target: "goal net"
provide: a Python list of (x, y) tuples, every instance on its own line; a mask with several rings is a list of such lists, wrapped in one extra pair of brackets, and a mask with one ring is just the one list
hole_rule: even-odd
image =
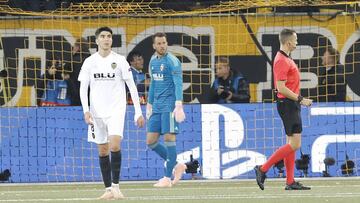
[[(301, 94), (314, 100), (315, 107), (338, 106), (347, 106), (353, 110), (352, 118), (345, 117), (328, 123), (338, 125), (338, 131), (344, 132), (345, 137), (355, 134), (357, 128), (355, 124), (360, 92), (360, 63), (359, 6), (355, 1), (338, 1), (316, 0), (312, 1), (292, 0), (265, 1), (261, 0), (232, 1), (210, 4), (167, 4), (161, 1), (90, 1), (68, 5), (53, 11), (34, 12), (8, 6), (7, 1), (0, 1), (1, 16), (0, 21), (0, 170), (11, 169), (13, 182), (97, 181), (101, 179), (96, 145), (89, 144), (86, 139), (87, 127), (84, 122), (81, 106), (72, 106), (66, 95), (69, 77), (77, 77), (75, 67), (79, 67), (86, 56), (96, 52), (95, 31), (98, 27), (107, 26), (113, 29), (113, 51), (126, 56), (132, 51), (139, 51), (144, 59), (144, 73), (148, 74), (148, 64), (153, 52), (151, 37), (155, 32), (166, 32), (168, 39), (168, 50), (178, 57), (182, 63), (184, 101), (190, 105), (186, 105), (187, 120), (182, 126), (177, 145), (180, 161), (189, 161), (190, 154), (201, 161), (204, 178), (244, 178), (253, 177), (252, 169), (255, 164), (260, 163), (285, 141), (281, 122), (276, 112), (272, 72), (272, 62), (279, 48), (278, 34), (284, 28), (294, 29), (298, 35), (298, 47), (291, 55), (301, 70)], [(122, 149), (123, 156), (121, 174), (123, 180), (140, 180), (157, 179), (163, 175), (163, 161), (147, 148), (145, 141), (145, 130), (136, 128), (132, 121), (133, 108), (129, 105)], [(217, 106), (199, 105), (210, 103), (209, 93), (215, 78), (215, 64), (220, 55), (229, 58), (231, 70), (244, 75), (250, 86), (251, 104), (225, 106), (225, 110)], [(312, 134), (317, 125), (322, 128), (323, 123), (314, 120), (310, 111), (305, 110), (304, 127), (310, 129), (303, 137), (305, 144), (303, 151), (310, 154), (312, 144), (316, 136), (326, 133), (326, 129)], [(334, 152), (329, 152), (336, 160), (340, 167), (348, 153), (355, 161), (358, 149), (345, 140), (344, 147)], [(331, 47), (337, 52), (329, 55), (337, 60), (336, 71), (330, 73), (324, 65), (324, 53)], [(233, 111), (241, 115), (241, 122), (229, 120), (224, 114)], [(215, 128), (211, 116), (211, 109), (218, 113)], [(80, 45), (78, 59), (74, 54), (75, 45)], [(314, 176), (318, 176), (320, 171), (313, 170)], [(234, 129), (233, 133), (227, 129)]]

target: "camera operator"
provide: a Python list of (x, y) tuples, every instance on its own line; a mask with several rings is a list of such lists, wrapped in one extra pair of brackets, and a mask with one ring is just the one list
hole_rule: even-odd
[(217, 61), (215, 66), (216, 70), (216, 78), (212, 86), (212, 90), (215, 92), (215, 97), (214, 101), (218, 103), (249, 103), (250, 99), (249, 86), (245, 78), (240, 74), (235, 74), (231, 71), (229, 63), (229, 59), (226, 57), (219, 57)]

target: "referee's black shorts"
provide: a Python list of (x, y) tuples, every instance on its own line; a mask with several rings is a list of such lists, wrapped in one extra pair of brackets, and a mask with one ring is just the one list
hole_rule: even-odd
[(302, 131), (301, 109), (301, 106), (299, 102), (295, 101), (286, 98), (284, 99), (278, 99), (277, 102), (277, 109), (280, 116), (283, 122), (284, 127), (287, 135), (290, 136), (295, 133), (301, 133)]

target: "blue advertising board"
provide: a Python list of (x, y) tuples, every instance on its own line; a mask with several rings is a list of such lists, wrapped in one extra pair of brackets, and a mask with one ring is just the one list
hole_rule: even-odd
[[(12, 182), (51, 182), (74, 181), (101, 181), (97, 149), (96, 145), (87, 142), (87, 127), (83, 120), (83, 114), (80, 107), (29, 107), (25, 108), (0, 108), (0, 166), (1, 170), (10, 169)], [(272, 103), (258, 103), (256, 104), (228, 104), (224, 105), (212, 104), (194, 104), (185, 106), (186, 121), (180, 125), (180, 132), (177, 136), (178, 161), (185, 162), (190, 161), (190, 155), (199, 160), (201, 165), (201, 174), (196, 175), (208, 179), (245, 178), (254, 178), (253, 167), (264, 162), (277, 148), (286, 142), (284, 130), (276, 109), (276, 105)], [(307, 175), (311, 177), (320, 177), (325, 169), (324, 158), (329, 157), (335, 158), (335, 165), (328, 168), (331, 176), (341, 176), (341, 165), (345, 163), (346, 156), (356, 163), (353, 175), (358, 175), (357, 167), (360, 163), (360, 128), (358, 124), (360, 116), (360, 103), (351, 103), (316, 103), (310, 108), (302, 108), (303, 129), (301, 153), (310, 155), (310, 161)], [(133, 120), (133, 108), (129, 105), (126, 119), (124, 137), (122, 144), (122, 159), (121, 180), (153, 180), (161, 178), (164, 173), (164, 161), (153, 152), (147, 148), (145, 128), (140, 129), (135, 126)], [(268, 177), (279, 177), (279, 170), (274, 168), (268, 172)], [(295, 176), (304, 176), (304, 171), (296, 169)], [(297, 154), (297, 160), (301, 157), (300, 150)], [(184, 178), (192, 178), (189, 174)]]

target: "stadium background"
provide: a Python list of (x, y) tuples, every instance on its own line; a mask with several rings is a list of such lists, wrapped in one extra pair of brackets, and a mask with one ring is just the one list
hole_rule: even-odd
[[(260, 103), (239, 105), (235, 104), (218, 106), (192, 104), (187, 106), (188, 120), (183, 126), (178, 151), (187, 151), (178, 158), (186, 160), (191, 152), (201, 161), (204, 178), (254, 178), (252, 170), (254, 165), (260, 163), (276, 148), (284, 142), (283, 133), (274, 105), (263, 103), (273, 101), (272, 88), (271, 61), (279, 47), (277, 33), (286, 26), (295, 29), (299, 34), (299, 48), (292, 54), (302, 73), (302, 94), (316, 100), (318, 96), (318, 87), (317, 74), (325, 48), (330, 45), (338, 49), (341, 55), (340, 60), (346, 67), (347, 95), (349, 103), (316, 103), (313, 108), (325, 108), (336, 109), (335, 113), (326, 112), (319, 116), (304, 109), (305, 126), (303, 152), (314, 157), (328, 155), (335, 158), (337, 164), (329, 170), (333, 176), (342, 175), (340, 169), (347, 156), (359, 165), (359, 150), (356, 144), (360, 139), (358, 133), (358, 104), (360, 92), (359, 56), (358, 7), (350, 1), (338, 3), (344, 11), (330, 10), (319, 14), (299, 13), (272, 13), (271, 8), (284, 5), (301, 6), (307, 5), (302, 1), (273, 1), (269, 3), (262, 1), (232, 1), (214, 7), (190, 11), (166, 11), (154, 8), (157, 2), (139, 4), (135, 3), (86, 3), (59, 10), (34, 13), (2, 6), (4, 13), (26, 15), (2, 17), (0, 21), (1, 53), (0, 62), (8, 72), (8, 77), (1, 79), (0, 101), (2, 106), (0, 113), (1, 121), (1, 169), (11, 168), (13, 182), (81, 181), (99, 181), (100, 177), (97, 161), (96, 147), (86, 142), (85, 137), (86, 127), (82, 120), (81, 109), (77, 107), (61, 108), (44, 108), (30, 107), (36, 105), (37, 96), (34, 85), (38, 77), (45, 72), (45, 63), (55, 57), (68, 62), (71, 46), (78, 37), (86, 37), (90, 42), (90, 48), (93, 53), (96, 47), (93, 34), (97, 27), (106, 25), (114, 29), (114, 50), (124, 55), (133, 50), (140, 50), (145, 56), (145, 67), (153, 51), (151, 47), (151, 35), (158, 31), (165, 31), (169, 37), (169, 50), (175, 53), (183, 63), (184, 73), (184, 91), (185, 101), (191, 103), (208, 103), (206, 94), (214, 78), (214, 65), (216, 56), (228, 56), (234, 70), (242, 72), (251, 84), (251, 101)], [(128, 119), (127, 125), (122, 175), (123, 179), (133, 180), (156, 179), (162, 174), (162, 162), (146, 149), (143, 130), (136, 129)], [(323, 169), (322, 160), (317, 160), (309, 169), (309, 176), (320, 176)], [(314, 140), (326, 138), (327, 134), (335, 137), (335, 141), (314, 146)], [(312, 6), (332, 5), (335, 1), (314, 1)], [(330, 146), (324, 151), (313, 153), (312, 149)], [(211, 128), (212, 124), (219, 122), (218, 128)], [(278, 175), (276, 171), (270, 176), (274, 177)], [(126, 118), (131, 118), (131, 110)], [(358, 174), (357, 167), (354, 174)]]

